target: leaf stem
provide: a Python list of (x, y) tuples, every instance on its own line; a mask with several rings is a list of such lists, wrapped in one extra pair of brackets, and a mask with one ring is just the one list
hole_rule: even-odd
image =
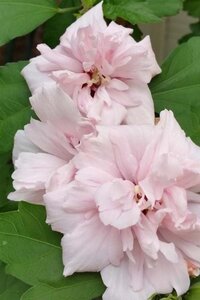
[(80, 10), (81, 8), (81, 6), (76, 6), (74, 7), (62, 8), (58, 8), (57, 12), (63, 14), (63, 13), (67, 13), (73, 11)]

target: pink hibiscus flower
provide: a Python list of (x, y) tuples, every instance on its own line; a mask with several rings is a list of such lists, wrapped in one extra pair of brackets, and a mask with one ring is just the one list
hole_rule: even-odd
[(103, 18), (102, 2), (85, 14), (68, 28), (62, 37), (58, 46), (52, 50), (47, 45), (42, 44), (37, 47), (41, 55), (31, 60), (31, 63), (25, 67), (22, 73), (27, 81), (32, 92), (39, 87), (45, 82), (51, 82), (56, 81), (68, 95), (72, 98), (82, 115), (94, 120), (96, 123), (105, 125), (127, 123), (153, 123), (154, 114), (151, 94), (147, 85), (153, 76), (161, 72), (156, 60), (151, 45), (149, 37), (144, 38), (142, 41), (137, 43), (130, 35), (133, 30), (124, 27), (112, 22), (107, 26)]
[(200, 189), (200, 148), (187, 138), (179, 126), (171, 112), (165, 111), (161, 114), (160, 122), (156, 126), (150, 125), (127, 125), (99, 128), (99, 135), (84, 141), (79, 149), (79, 153), (72, 159), (76, 171), (70, 180), (64, 180), (68, 175), (67, 171), (57, 172), (50, 180), (44, 200), (47, 209), (48, 221), (54, 230), (61, 231), (64, 235), (62, 240), (64, 269), (65, 276), (78, 272), (93, 271), (101, 271), (102, 278), (107, 288), (103, 300), (145, 300), (154, 293), (170, 293), (174, 288), (179, 296), (189, 289), (189, 276), (199, 274), (200, 260), (200, 197), (198, 193)]
[(83, 136), (95, 132), (91, 123), (83, 118), (77, 110), (72, 100), (59, 88), (55, 84), (47, 85), (37, 91), (34, 96), (30, 98), (32, 106), (40, 121), (32, 119), (30, 124), (26, 125), (24, 131), (20, 130), (16, 133), (13, 154), (15, 170), (12, 176), (14, 180), (13, 185), (16, 191), (9, 194), (9, 200), (23, 200), (35, 203), (43, 203), (43, 195), (45, 192), (45, 188), (52, 175), (62, 167), (68, 170), (68, 177), (72, 176), (74, 169), (70, 161), (77, 152), (77, 146), (79, 146)]

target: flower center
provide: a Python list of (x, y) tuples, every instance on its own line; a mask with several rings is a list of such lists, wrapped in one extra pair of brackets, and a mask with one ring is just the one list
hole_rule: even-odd
[(156, 200), (153, 206), (152, 205), (152, 204), (148, 199), (146, 195), (144, 193), (139, 185), (135, 185), (134, 188), (134, 195), (133, 199), (138, 205), (138, 206), (142, 212), (142, 213), (146, 215), (147, 214), (149, 210), (154, 211), (160, 209), (160, 208), (162, 204), (162, 200)]
[(90, 87), (91, 91), (91, 95), (93, 98), (99, 86), (104, 85), (109, 82), (110, 78), (109, 77), (102, 74), (101, 73), (97, 68), (97, 67), (93, 66), (95, 67), (90, 68), (92, 69), (87, 73), (90, 77), (90, 79), (87, 83), (87, 86)]
[(134, 198), (137, 203), (138, 203), (143, 196), (143, 193), (139, 185), (135, 185), (134, 188)]
[(141, 212), (146, 215), (149, 209), (151, 209), (151, 204), (148, 200), (146, 196), (143, 192), (139, 185), (135, 185), (134, 188), (134, 195), (133, 200), (137, 203), (139, 208), (140, 208)]

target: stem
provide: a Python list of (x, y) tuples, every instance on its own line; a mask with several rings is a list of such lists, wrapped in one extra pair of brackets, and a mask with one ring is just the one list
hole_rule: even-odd
[(57, 12), (63, 14), (63, 13), (67, 13), (73, 11), (80, 10), (81, 8), (81, 6), (74, 6), (76, 7), (62, 8), (58, 8)]

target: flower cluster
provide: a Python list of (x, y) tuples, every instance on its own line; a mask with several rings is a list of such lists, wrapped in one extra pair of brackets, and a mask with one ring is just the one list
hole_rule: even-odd
[(33, 94), (29, 101), (39, 120), (33, 120), (16, 134), (13, 155), (15, 170), (13, 174), (13, 183), (15, 191), (8, 196), (12, 200), (21, 200), (45, 205), (47, 213), (47, 223), (51, 225), (52, 229), (63, 234), (62, 242), (64, 271), (65, 276), (78, 272), (101, 272), (102, 279), (107, 288), (103, 296), (103, 300), (147, 300), (153, 293), (166, 294), (175, 289), (179, 296), (188, 290), (191, 276), (198, 276), (200, 266), (200, 178), (200, 148), (187, 138), (170, 111), (161, 111), (159, 123), (155, 124), (153, 102), (148, 85), (153, 76), (160, 72), (148, 37), (137, 43), (130, 35), (133, 31), (112, 22), (107, 26), (103, 18), (101, 2), (71, 25), (61, 38), (60, 44), (53, 51), (46, 45), (38, 45), (41, 55), (33, 59), (23, 72)]

